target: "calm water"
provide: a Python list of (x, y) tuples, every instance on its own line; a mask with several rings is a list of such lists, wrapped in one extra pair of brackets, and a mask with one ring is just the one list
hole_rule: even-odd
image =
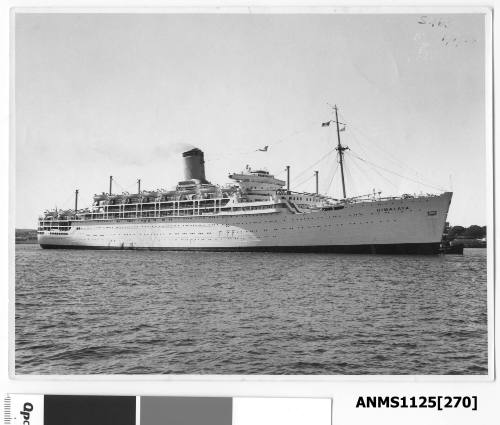
[(84, 251), (42, 250), (36, 245), (16, 245), (16, 372), (43, 374), (149, 374), (487, 374), (486, 250), (470, 249), (462, 256), (437, 257), (312, 254), (164, 252), (132, 251)]

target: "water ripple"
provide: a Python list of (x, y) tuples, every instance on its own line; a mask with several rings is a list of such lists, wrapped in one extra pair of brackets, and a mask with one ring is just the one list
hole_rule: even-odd
[(17, 245), (16, 251), (16, 372), (24, 374), (209, 374), (487, 374), (486, 250), (467, 250), (464, 256), (436, 257), (302, 254), (112, 251), (72, 251), (42, 250), (34, 245)]

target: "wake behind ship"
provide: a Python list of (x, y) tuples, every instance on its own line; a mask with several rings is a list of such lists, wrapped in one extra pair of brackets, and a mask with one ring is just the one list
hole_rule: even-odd
[(445, 223), (452, 195), (451, 191), (436, 195), (384, 197), (374, 195), (351, 198), (346, 198), (342, 166), (343, 152), (347, 148), (341, 145), (337, 119), (329, 121), (337, 124), (338, 144), (337, 149), (341, 166), (344, 198), (336, 199), (316, 193), (290, 191), (288, 176), (287, 183), (264, 170), (247, 169), (239, 173), (230, 174), (233, 183), (225, 186), (214, 185), (205, 179), (204, 152), (196, 148), (183, 153), (185, 172), (184, 180), (178, 183), (174, 191), (141, 191), (140, 183), (136, 194), (113, 194), (111, 177), (109, 192), (95, 195), (91, 208), (78, 210), (76, 190), (75, 209), (65, 211), (49, 211), (39, 218), (38, 241), (42, 248), (186, 250), (233, 251), (271, 251), (410, 254), (439, 254)]

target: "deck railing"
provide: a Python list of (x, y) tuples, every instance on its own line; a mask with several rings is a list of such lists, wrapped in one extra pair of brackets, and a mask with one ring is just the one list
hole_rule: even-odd
[(93, 211), (81, 211), (61, 217), (40, 217), (38, 231), (49, 230), (69, 230), (72, 224), (84, 221), (105, 221), (145, 219), (155, 219), (167, 217), (179, 217), (194, 216), (215, 215), (223, 213), (270, 210), (277, 208), (283, 204), (269, 203), (260, 203), (256, 205), (229, 204), (228, 199), (216, 199), (212, 200), (201, 200), (166, 202), (157, 202), (137, 204), (128, 204), (95, 206)]
[[(229, 198), (216, 198), (212, 199), (202, 199), (147, 202), (111, 205), (94, 205), (91, 210), (70, 211), (66, 211), (63, 215), (52, 216), (48, 215), (39, 218), (39, 231), (46, 230), (56, 230), (65, 231), (70, 229), (72, 222), (101, 220), (118, 220), (175, 217), (214, 215), (226, 212), (238, 212), (271, 209), (285, 206), (284, 202), (244, 202), (243, 198), (238, 204), (231, 203)], [(378, 202), (390, 200), (396, 200), (435, 196), (440, 195), (405, 195), (397, 197), (382, 197), (367, 195), (339, 200), (320, 195), (281, 190), (277, 192), (286, 201), (286, 195), (296, 195), (309, 196), (319, 201), (326, 202), (325, 205), (344, 204), (367, 202)], [(244, 204), (253, 204), (248, 206)]]

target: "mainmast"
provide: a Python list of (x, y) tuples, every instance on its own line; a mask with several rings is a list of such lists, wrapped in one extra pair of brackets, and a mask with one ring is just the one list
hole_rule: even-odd
[(346, 147), (348, 146), (344, 146), (341, 144), (340, 135), (340, 131), (338, 117), (338, 109), (336, 104), (333, 108), (335, 111), (335, 116), (336, 128), (337, 132), (338, 144), (336, 148), (334, 148), (338, 151), (340, 168), (341, 170), (341, 174), (343, 194), (343, 197), (345, 200), (346, 196), (345, 181), (343, 163), (343, 159), (344, 151), (350, 148)]

